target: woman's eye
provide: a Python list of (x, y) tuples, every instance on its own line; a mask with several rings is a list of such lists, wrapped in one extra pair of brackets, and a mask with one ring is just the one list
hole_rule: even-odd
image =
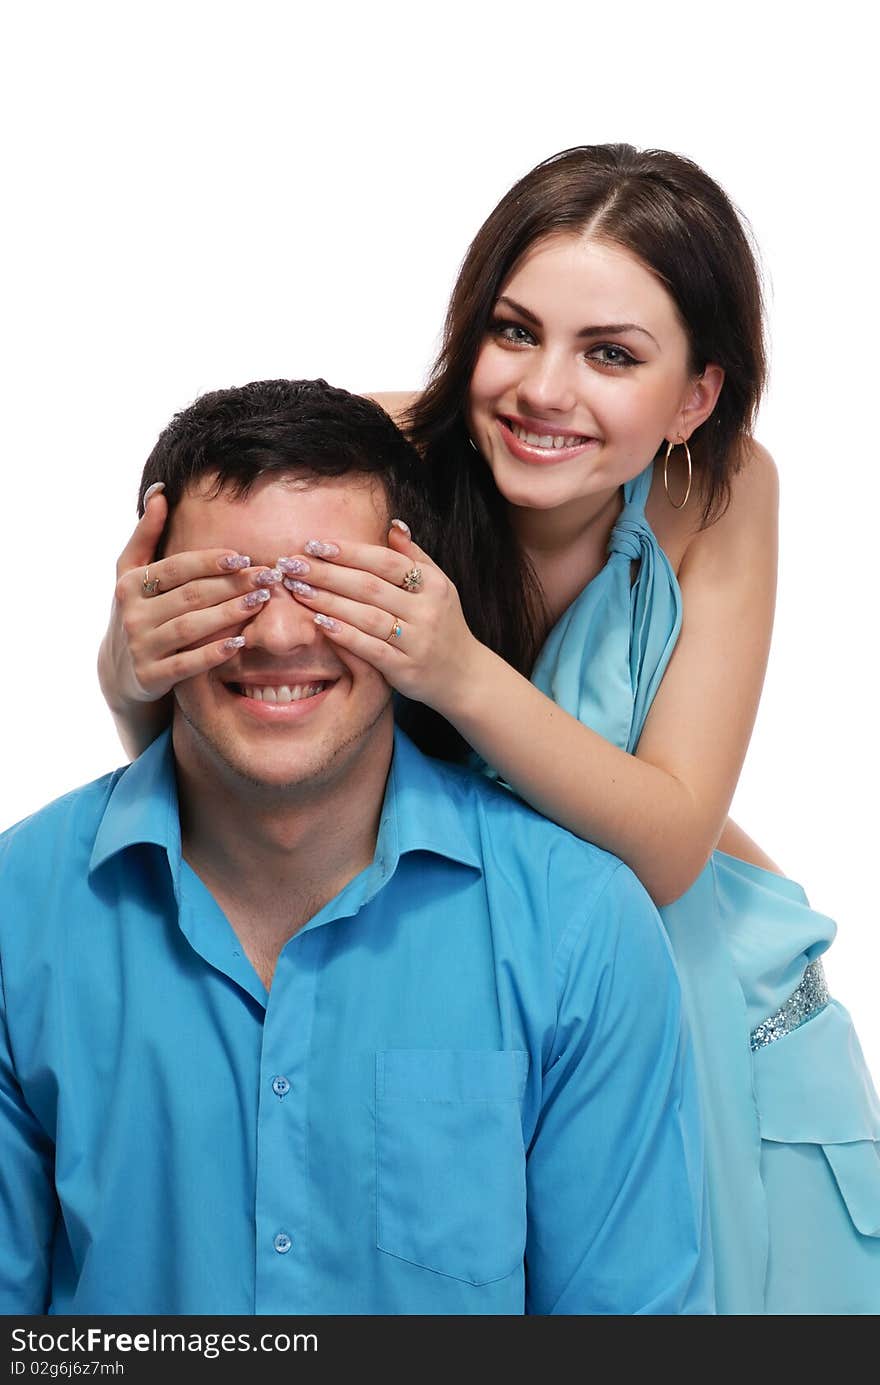
[(497, 339), (514, 345), (529, 344), (533, 342), (534, 338), (531, 332), (519, 323), (496, 321), (490, 324), (490, 332)]
[(589, 358), (603, 365), (616, 368), (626, 368), (639, 363), (622, 347), (603, 344), (593, 348), (588, 352)]

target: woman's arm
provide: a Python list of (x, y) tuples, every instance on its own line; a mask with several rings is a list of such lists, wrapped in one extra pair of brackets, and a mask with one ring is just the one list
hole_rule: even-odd
[[(345, 544), (331, 562), (311, 559), (316, 596), (297, 593), (303, 602), (339, 623), (327, 635), (375, 665), (401, 691), (436, 708), (523, 798), (545, 815), (626, 860), (660, 905), (679, 897), (695, 879), (722, 833), (754, 723), (769, 652), (776, 588), (778, 494), (775, 466), (760, 448), (734, 479), (730, 505), (720, 520), (691, 539), (679, 572), (684, 612), (680, 638), (633, 756), (614, 746), (561, 709), (470, 634), (464, 624), (455, 590), (424, 554), (394, 530), (390, 543), (397, 551), (373, 549), (371, 574), (354, 570), (366, 564), (365, 554)], [(401, 560), (419, 562), (426, 570), (424, 590), (415, 594), (399, 591)], [(404, 622), (405, 638), (397, 645), (387, 643), (389, 611)]]
[[(554, 706), (523, 678), (515, 682), (486, 650), (479, 658), (480, 675), (465, 691), (452, 719), (459, 730), (520, 794), (542, 812), (627, 861), (659, 905), (679, 897), (700, 873), (724, 827), (756, 717), (769, 651), (776, 591), (778, 498), (777, 472), (768, 454), (756, 455), (735, 479), (730, 506), (721, 520), (692, 538), (679, 573), (683, 604), (682, 633), (651, 709), (634, 757), (626, 754)], [(486, 715), (486, 706), (504, 707), (502, 720)]]
[(714, 849), (757, 866), (770, 873), (781, 875), (785, 873), (775, 861), (736, 823), (728, 817)]
[(380, 405), (398, 426), (418, 398), (418, 392), (412, 391), (394, 391), (364, 394), (364, 397)]

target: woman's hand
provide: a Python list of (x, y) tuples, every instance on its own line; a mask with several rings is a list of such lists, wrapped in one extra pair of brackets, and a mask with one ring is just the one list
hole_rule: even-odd
[(451, 720), (482, 648), (466, 624), (455, 587), (425, 552), (413, 542), (407, 528), (396, 519), (389, 530), (389, 547), (334, 540), (332, 535), (316, 537), (306, 544), (304, 554), (278, 560), (286, 586), (301, 604), (314, 611), (316, 623), (333, 643), (372, 664), (400, 693), (430, 706)]
[[(147, 502), (145, 512), (116, 564), (117, 579), (109, 624), (98, 654), (99, 682), (127, 752), (138, 755), (168, 722), (168, 707), (158, 705), (176, 683), (224, 663), (244, 644), (243, 627), (260, 609), (283, 574), (274, 569), (251, 569), (249, 557), (223, 549), (186, 552), (151, 561), (167, 518), (167, 501), (158, 491)], [(146, 582), (158, 584), (150, 594)]]

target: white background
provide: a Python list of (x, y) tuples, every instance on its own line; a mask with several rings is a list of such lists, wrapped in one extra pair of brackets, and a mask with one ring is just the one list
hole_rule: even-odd
[(516, 3), (331, 5), (211, 3), (20, 5), (1, 38), (3, 165), (2, 555), (5, 567), (0, 828), (123, 761), (93, 670), (109, 603), (115, 559), (131, 527), (140, 468), (162, 425), (201, 391), (265, 377), (319, 375), (354, 390), (417, 388), (432, 356), (455, 272), (471, 237), (504, 190), (541, 158), (572, 144), (621, 140), (687, 153), (718, 178), (750, 219), (763, 253), (768, 288), (773, 376), (758, 435), (778, 459), (782, 494), (781, 576), (775, 644), (761, 712), (733, 814), (841, 926), (826, 967), (834, 990), (854, 1012), (874, 1074), (880, 1074), (878, 987), (876, 656), (876, 254), (873, 42), (863, 31), (864, 4), (658, 4)]

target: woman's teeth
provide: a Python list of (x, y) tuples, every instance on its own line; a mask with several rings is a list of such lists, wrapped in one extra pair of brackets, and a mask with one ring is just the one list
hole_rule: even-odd
[(533, 432), (529, 432), (514, 422), (510, 422), (509, 426), (516, 437), (525, 444), (547, 450), (560, 450), (564, 448), (583, 445), (589, 441), (588, 437), (556, 434), (539, 435)]
[(324, 681), (299, 685), (263, 686), (240, 685), (240, 690), (243, 696), (268, 703), (288, 703), (317, 695), (327, 686)]

